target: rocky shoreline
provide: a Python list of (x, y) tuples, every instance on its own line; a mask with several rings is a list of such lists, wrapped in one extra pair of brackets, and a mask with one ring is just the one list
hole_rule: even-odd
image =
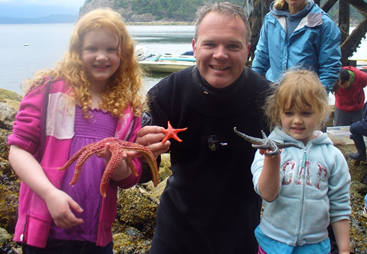
[[(160, 166), (160, 184), (155, 189), (151, 182), (146, 184), (138, 185), (127, 190), (119, 190), (118, 209), (116, 220), (113, 226), (114, 248), (115, 253), (120, 254), (143, 254), (149, 252), (152, 237), (154, 233), (156, 213), (159, 202), (160, 195), (165, 187), (167, 179), (171, 175), (169, 154), (163, 154)], [(8, 156), (9, 148), (7, 144), (7, 137), (11, 134), (13, 122), (19, 106), (22, 97), (16, 93), (0, 88), (0, 190), (0, 253), (21, 253), (20, 245), (12, 241), (17, 215), (18, 196), (20, 181), (12, 170), (8, 160)], [(367, 171), (367, 162), (363, 162), (358, 165), (347, 156), (350, 152), (355, 152), (355, 145), (341, 145), (337, 146), (346, 157), (348, 163), (352, 181), (350, 190), (351, 196), (352, 215), (350, 220), (351, 248), (351, 253), (356, 253), (367, 254), (367, 239), (366, 235), (367, 223), (361, 216), (364, 205), (364, 196), (367, 192), (367, 185), (363, 184)]]

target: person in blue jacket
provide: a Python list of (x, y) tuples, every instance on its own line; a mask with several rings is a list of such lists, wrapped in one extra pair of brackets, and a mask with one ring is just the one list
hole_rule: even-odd
[(335, 235), (339, 253), (349, 254), (349, 217), (351, 213), (349, 189), (351, 179), (347, 163), (341, 151), (335, 147), (327, 134), (319, 131), (328, 115), (328, 97), (316, 74), (307, 70), (291, 70), (286, 72), (279, 85), (274, 85), (275, 92), (268, 97), (265, 106), (265, 115), (269, 118), (272, 130), (269, 139), (282, 143), (294, 144), (298, 146), (285, 148), (275, 155), (269, 150), (257, 150), (251, 168), (253, 176), (254, 189), (263, 198), (264, 210), (260, 225), (256, 228), (255, 233), (259, 246), (259, 254), (272, 254), (309, 253), (328, 254), (332, 251), (327, 228), (330, 222)]
[(312, 70), (317, 73), (322, 84), (329, 94), (338, 78), (341, 67), (341, 52), (340, 48), (341, 38), (341, 33), (338, 27), (320, 7), (311, 0), (276, 0), (270, 4), (270, 11), (265, 17), (260, 36), (255, 52), (255, 56), (252, 63), (252, 69), (273, 82), (277, 81), (284, 71), (292, 67), (296, 66)]

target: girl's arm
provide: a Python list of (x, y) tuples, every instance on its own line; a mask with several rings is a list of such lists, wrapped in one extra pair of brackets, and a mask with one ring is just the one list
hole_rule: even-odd
[(41, 166), (33, 156), (28, 152), (14, 145), (11, 144), (9, 154), (9, 161), (13, 169), (21, 180), (36, 193), (46, 202), (49, 211), (56, 225), (63, 228), (69, 228), (78, 224), (83, 223), (83, 219), (76, 218), (69, 208), (71, 208), (80, 213), (84, 210), (69, 196), (55, 187), (48, 179)]
[(265, 201), (270, 202), (274, 200), (277, 196), (279, 192), (280, 184), (280, 154), (279, 154), (275, 156), (266, 156), (264, 150), (260, 150), (260, 153), (264, 155), (265, 156), (264, 160), (264, 164), (258, 182), (258, 188), (261, 194), (261, 196)]
[(336, 240), (338, 248), (340, 254), (349, 254), (349, 240), (350, 242), (349, 235), (349, 221), (347, 220), (339, 220), (341, 221), (334, 222), (332, 225), (333, 230)]
[[(115, 171), (111, 178), (112, 180), (117, 182), (120, 181), (121, 181), (127, 178), (131, 175), (132, 171), (131, 170), (128, 166), (125, 160), (123, 159), (120, 163), (118, 167)], [(126, 153), (125, 155), (124, 154), (125, 158), (127, 157)]]

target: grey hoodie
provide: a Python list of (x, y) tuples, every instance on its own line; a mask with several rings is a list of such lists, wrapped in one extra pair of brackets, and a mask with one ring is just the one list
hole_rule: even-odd
[[(325, 240), (328, 236), (327, 228), (330, 222), (333, 223), (340, 220), (349, 219), (351, 212), (349, 201), (350, 174), (346, 160), (340, 150), (333, 146), (332, 142), (326, 134), (319, 131), (315, 132), (316, 137), (310, 141), (305, 147), (302, 142), (295, 139), (286, 134), (280, 127), (276, 127), (268, 137), (274, 140), (298, 143), (303, 149), (292, 147), (283, 149), (281, 155), (280, 171), (281, 175), (280, 182), (280, 191), (277, 198), (271, 202), (264, 201), (264, 210), (260, 225), (261, 231), (269, 237), (292, 246), (301, 246), (305, 244), (314, 244)], [(253, 176), (253, 180), (255, 191), (261, 196), (258, 187), (258, 182), (262, 169), (264, 160), (264, 156), (257, 151), (251, 168)]]

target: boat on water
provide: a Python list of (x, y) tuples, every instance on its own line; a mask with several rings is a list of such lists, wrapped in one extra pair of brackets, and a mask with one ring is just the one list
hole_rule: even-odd
[[(367, 72), (367, 59), (349, 59), (352, 63), (353, 67), (354, 66), (360, 70), (366, 72)], [(354, 65), (353, 63), (354, 62)]]
[(367, 72), (367, 59), (358, 59), (357, 62), (357, 66), (356, 64), (357, 68), (358, 68), (363, 71), (366, 72)]
[(147, 52), (147, 48), (143, 46), (139, 45), (135, 45), (134, 52), (134, 54), (137, 60), (139, 60), (139, 61), (146, 57)]
[(138, 57), (139, 62), (145, 71), (149, 72), (162, 73), (172, 73), (186, 68), (192, 66), (196, 64), (196, 60), (193, 55), (193, 51), (188, 51), (180, 55), (173, 55), (168, 53), (162, 54), (152, 54), (145, 56), (142, 55), (147, 51), (142, 47), (137, 47), (135, 51), (135, 56), (139, 55), (141, 57)]
[(139, 62), (147, 72), (153, 72), (172, 73), (187, 68), (196, 64), (196, 59), (192, 56), (183, 55), (175, 56), (169, 54), (166, 54), (162, 55), (151, 55), (151, 56), (139, 61)]

